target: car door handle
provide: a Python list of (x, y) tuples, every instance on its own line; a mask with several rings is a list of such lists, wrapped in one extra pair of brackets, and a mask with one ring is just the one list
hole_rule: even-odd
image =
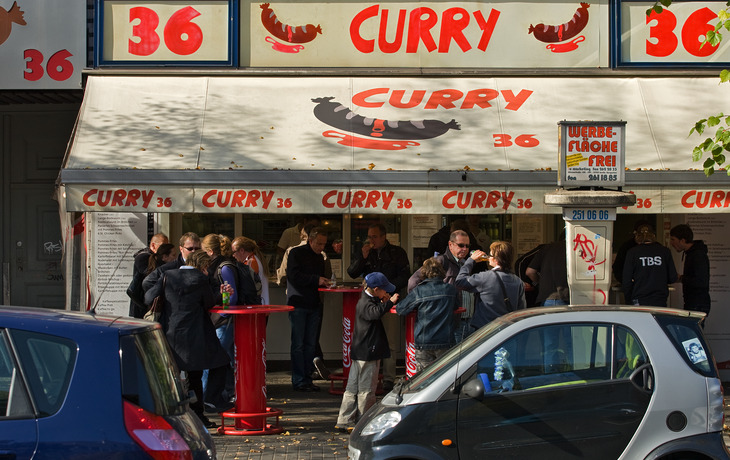
[(632, 373), (629, 378), (632, 384), (639, 390), (650, 395), (653, 391), (654, 385), (654, 375), (652, 366), (648, 363), (646, 363), (636, 368)]

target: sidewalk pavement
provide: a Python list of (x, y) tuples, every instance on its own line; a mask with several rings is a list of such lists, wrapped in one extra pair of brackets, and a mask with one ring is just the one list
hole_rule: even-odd
[[(321, 392), (296, 392), (292, 389), (290, 372), (286, 370), (270, 370), (267, 375), (268, 406), (284, 411), (279, 421), (284, 430), (281, 434), (253, 436), (219, 435), (215, 430), (211, 430), (219, 460), (278, 460), (347, 459), (348, 435), (337, 432), (334, 428), (342, 396), (329, 394), (329, 382), (321, 380), (313, 382), (321, 388)], [(730, 447), (730, 387), (725, 387), (725, 424), (723, 435), (726, 445)], [(220, 417), (209, 415), (210, 419), (220, 424)], [(401, 374), (405, 371), (401, 366), (398, 370)], [(275, 419), (271, 418), (268, 423), (272, 423)]]
[[(216, 447), (219, 460), (276, 460), (347, 459), (348, 435), (337, 432), (334, 428), (337, 418), (342, 396), (329, 394), (329, 381), (319, 380), (313, 382), (322, 389), (318, 392), (295, 392), (292, 387), (290, 370), (268, 370), (267, 375), (267, 383), (268, 407), (282, 410), (283, 414), (280, 418), (280, 424), (284, 430), (281, 434), (250, 436), (218, 435), (215, 429), (210, 430)], [(208, 414), (209, 418), (220, 425), (220, 417)], [(275, 418), (270, 418), (267, 423), (274, 423)], [(227, 423), (232, 424), (230, 418)]]

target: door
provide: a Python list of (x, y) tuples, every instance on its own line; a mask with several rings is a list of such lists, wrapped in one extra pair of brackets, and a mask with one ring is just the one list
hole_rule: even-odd
[(570, 458), (617, 459), (629, 442), (645, 414), (651, 395), (630, 379), (634, 370), (647, 363), (646, 356), (635, 336), (625, 328), (598, 324), (562, 324), (537, 328), (521, 332), (481, 359), (473, 373), (484, 382), (485, 390), (484, 398), (474, 398), (462, 394), (459, 399), (458, 424), (459, 453), (461, 458), (565, 459)]
[(65, 307), (65, 285), (61, 263), (62, 245), (58, 203), (53, 199), (54, 187), (78, 110), (78, 105), (56, 106), (34, 105), (7, 109), (2, 118), (2, 148), (4, 194), (2, 210), (3, 232), (3, 302), (15, 305), (61, 308)]

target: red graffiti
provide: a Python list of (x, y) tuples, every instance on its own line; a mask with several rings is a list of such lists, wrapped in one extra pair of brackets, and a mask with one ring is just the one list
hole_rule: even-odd
[(579, 254), (582, 260), (588, 264), (588, 271), (595, 274), (596, 266), (604, 263), (605, 259), (599, 262), (596, 261), (597, 253), (598, 249), (594, 241), (588, 238), (588, 236), (584, 234), (576, 234), (574, 241), (573, 251), (579, 251)]
[[(587, 265), (587, 272), (593, 274), (593, 282), (594, 284), (593, 291), (594, 296), (593, 303), (606, 304), (607, 297), (605, 292), (601, 289), (596, 289), (596, 266), (604, 263), (605, 259), (599, 262), (596, 261), (598, 249), (594, 241), (584, 234), (576, 234), (574, 241), (573, 251), (579, 251), (579, 256)], [(597, 302), (595, 297), (596, 293), (600, 293), (603, 297), (602, 302)]]

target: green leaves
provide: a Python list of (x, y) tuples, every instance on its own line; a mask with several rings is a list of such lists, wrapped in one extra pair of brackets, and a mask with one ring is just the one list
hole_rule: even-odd
[(652, 12), (656, 12), (657, 14), (661, 14), (663, 10), (663, 7), (668, 7), (672, 4), (672, 0), (662, 0), (655, 2), (655, 4), (650, 8), (646, 10), (646, 15), (649, 16)]
[[(690, 135), (695, 132), (701, 136), (706, 127), (711, 127), (718, 126), (713, 138), (707, 138), (692, 150), (692, 160), (696, 162), (704, 160), (702, 168), (708, 177), (714, 173), (715, 167), (720, 168), (725, 164), (726, 160), (725, 151), (730, 151), (730, 117), (721, 113), (698, 121), (690, 131)], [(730, 168), (728, 168), (728, 175), (730, 175)]]
[[(704, 134), (705, 128), (718, 127), (713, 137), (707, 138), (697, 146), (693, 148), (692, 155), (693, 162), (698, 162), (704, 159), (702, 167), (707, 177), (715, 173), (715, 167), (721, 168), (726, 160), (725, 151), (730, 152), (730, 117), (721, 113), (697, 121), (690, 130), (689, 135), (696, 133), (701, 136)], [(718, 22), (713, 29), (709, 30), (702, 41), (702, 46), (708, 44), (714, 47), (720, 44), (723, 39), (721, 31), (724, 29), (730, 31), (730, 0), (728, 0), (726, 8), (718, 12)], [(664, 7), (668, 7), (672, 4), (672, 0), (661, 0), (655, 2), (653, 6), (646, 11), (646, 15), (650, 16), (653, 12), (660, 14)], [(722, 83), (730, 81), (730, 70), (725, 69), (720, 72), (720, 82)], [(728, 176), (730, 176), (730, 168), (726, 168)]]
[(730, 70), (726, 69), (723, 69), (720, 74), (720, 81), (723, 82), (727, 82), (729, 79), (730, 81)]

